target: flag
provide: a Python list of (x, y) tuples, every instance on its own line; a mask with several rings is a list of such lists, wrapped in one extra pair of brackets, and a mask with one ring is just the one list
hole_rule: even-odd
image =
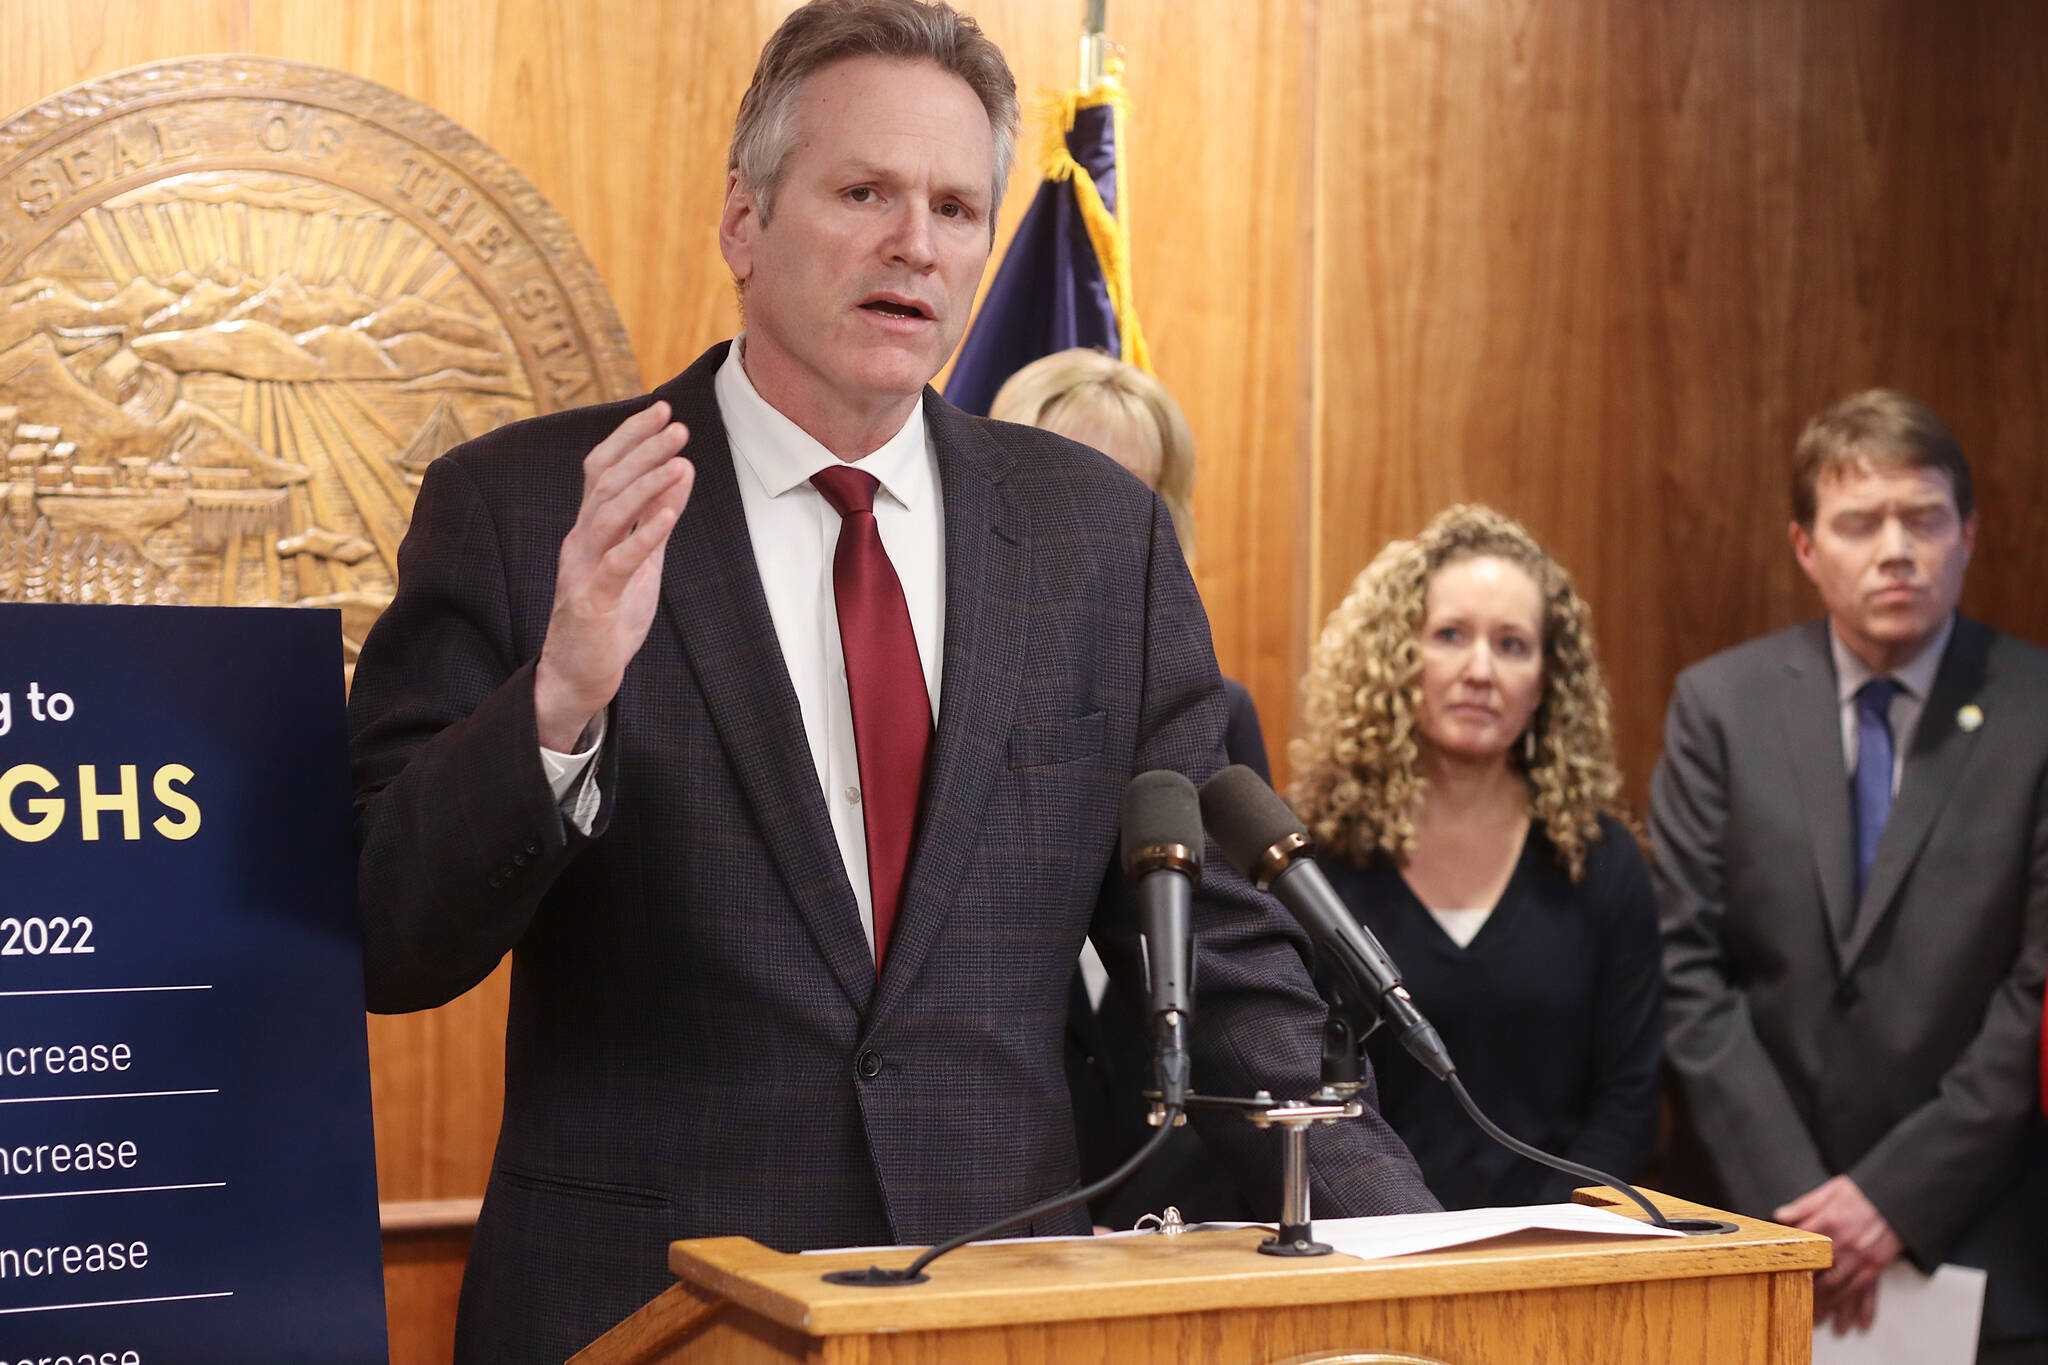
[(1016, 371), (1039, 357), (1073, 347), (1095, 347), (1150, 372), (1151, 366), (1132, 297), (1126, 212), (1118, 212), (1122, 157), (1117, 118), (1128, 109), (1122, 86), (1111, 78), (1091, 91), (1070, 90), (1047, 101), (1047, 135), (1039, 156), (1044, 180), (1020, 223), (963, 345), (946, 389), (947, 399), (968, 412), (985, 415), (998, 389)]

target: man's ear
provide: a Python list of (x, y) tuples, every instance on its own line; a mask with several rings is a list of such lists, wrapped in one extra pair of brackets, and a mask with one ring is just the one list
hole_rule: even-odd
[(762, 224), (760, 209), (754, 192), (742, 181), (736, 171), (728, 176), (728, 185), (719, 225), (719, 242), (721, 254), (736, 282), (743, 285), (751, 275), (755, 243)]
[(1788, 536), (1796, 560), (1810, 580), (1814, 577), (1815, 547), (1811, 531), (1795, 519), (1788, 526)]

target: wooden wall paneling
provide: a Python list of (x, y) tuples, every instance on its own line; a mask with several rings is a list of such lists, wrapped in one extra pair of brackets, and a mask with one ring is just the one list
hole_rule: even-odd
[[(1658, 400), (1668, 363), (1647, 327), (1645, 278), (1651, 266), (1637, 142), (1641, 102), (1613, 95), (1639, 15), (1625, 7), (1590, 5), (1446, 5), (1419, 3), (1329, 10), (1321, 44), (1316, 297), (1319, 301), (1316, 618), (1319, 623), (1375, 551), (1456, 500), (1484, 500), (1521, 519), (1570, 567), (1603, 623), (1637, 623), (1636, 603), (1657, 593), (1656, 560), (1641, 548), (1656, 532), (1639, 513), (1654, 491), (1652, 451), (1670, 442), (1669, 419)], [(1608, 666), (1626, 675), (1629, 657), (1609, 645)]]
[(444, 1365), (453, 1358), (456, 1313), (461, 1279), (470, 1243), (468, 1231), (387, 1234), (385, 1239), (384, 1278), (389, 1329), (390, 1365)]
[(715, 240), (731, 116), (767, 28), (746, 6), (604, 0), (570, 4), (557, 0), (394, 0), (338, 6), (297, 2), (254, 7), (253, 38), (259, 49), (344, 67), (427, 103), (478, 135), (527, 175), (567, 219), (603, 277), (633, 342), (644, 379), (657, 384), (686, 366), (704, 347), (730, 334), (737, 314)]
[(1966, 606), (2021, 634), (2042, 635), (2043, 607), (2011, 586), (2039, 575), (2042, 553), (2025, 514), (2042, 506), (2043, 267), (2026, 204), (2040, 201), (2042, 93), (2025, 75), (2048, 45), (2048, 20), (2037, 7), (1991, 2), (1938, 13), (1905, 0), (1874, 6), (1815, 0), (1659, 6), (1404, 1), (1324, 11), (1318, 84), (1315, 614), (1320, 618), (1375, 549), (1457, 498), (1485, 499), (1523, 518), (1572, 571), (1596, 611), (1629, 796), (1640, 804), (1660, 743), (1662, 713), (1677, 671), (1714, 650), (1814, 613), (1817, 604), (1785, 547), (1789, 450), (1804, 418), (1841, 395), (1880, 382), (1916, 392), (1953, 421), (1993, 499)]
[[(1109, 13), (1110, 36), (1121, 46), (1134, 107), (1124, 127), (1127, 178), (1119, 193), (1130, 232), (1137, 303), (1158, 375), (1185, 409), (1198, 448), (1197, 572), (1222, 670), (1250, 687), (1265, 723), (1273, 759), (1283, 766), (1305, 633), (1307, 495), (1306, 470), (1309, 369), (1305, 302), (1309, 279), (1311, 101), (1308, 88), (1312, 7), (1284, 0), (1118, 0)], [(1082, 5), (1029, 0), (993, 0), (968, 6), (1010, 59), (1028, 115), (1024, 146), (997, 231), (998, 258), (1039, 183), (1028, 153), (1040, 124), (1029, 116), (1037, 95), (1075, 84)]]
[(1197, 573), (1222, 669), (1252, 690), (1278, 777), (1282, 782), (1307, 631), (1308, 300), (1312, 219), (1309, 181), (1314, 109), (1307, 78), (1314, 24), (1313, 8), (1276, 0), (1137, 5), (1122, 0), (1110, 10), (1116, 37), (1125, 45), (1134, 106), (1131, 139), (1133, 263), (1141, 312), (1156, 369), (1186, 410), (1198, 446)]
[[(1458, 70), (1451, 53), (1474, 42), (1443, 17), (1408, 5), (1334, 8), (1323, 16), (1317, 49), (1314, 274), (1314, 578), (1310, 629), (1317, 630), (1352, 575), (1389, 536), (1406, 530), (1459, 487), (1460, 449), (1423, 425), (1433, 416), (1424, 403), (1457, 413), (1470, 405), (1471, 367), (1450, 363), (1470, 345), (1484, 314), (1484, 282), (1472, 240), (1483, 183), (1481, 169), (1457, 150), (1477, 142), (1476, 72)], [(1454, 92), (1444, 87), (1454, 76), (1469, 83)]]
[(1655, 501), (1644, 510), (1665, 536), (1657, 555), (1657, 617), (1649, 637), (1617, 636), (1606, 652), (1618, 663), (1626, 650), (1628, 669), (1615, 679), (1618, 712), (1626, 709), (1624, 744), (1634, 788), (1643, 791), (1648, 759), (1658, 751), (1664, 695), (1679, 668), (1739, 639), (1746, 622), (1791, 618), (1802, 585), (1785, 543), (1786, 468), (1797, 399), (1788, 391), (1797, 281), (1795, 174), (1801, 93), (1796, 53), (1804, 23), (1799, 8), (1752, 7), (1717, 24), (1659, 14), (1645, 30), (1643, 54), (1653, 86), (1642, 129), (1652, 196), (1656, 345), (1667, 358), (1662, 399), (1672, 411), (1667, 445), (1646, 455), (1660, 471)]
[(1964, 609), (2037, 642), (2048, 638), (2048, 606), (2036, 588), (2045, 565), (2039, 515), (2048, 496), (2048, 465), (2042, 461), (2048, 354), (2048, 275), (2038, 214), (2048, 175), (2042, 130), (2048, 123), (2048, 97), (2036, 77), (2048, 45), (2048, 15), (2038, 6), (1984, 1), (1943, 16), (1906, 4), (1893, 15), (1890, 43), (1869, 42), (1853, 49), (1860, 81), (1876, 89), (1865, 114), (1875, 205), (1868, 250), (1859, 261), (1873, 372), (1931, 402), (1957, 429), (1979, 484), (1983, 524)]
[(106, 0), (102, 3), (79, 3), (75, 0), (6, 0), (0, 7), (0, 22), (8, 39), (0, 48), (0, 101), (8, 114), (84, 79), (171, 56), (250, 49), (250, 0), (180, 0), (176, 3), (153, 3), (149, 0)]
[(1969, 450), (1995, 452), (1993, 462), (1978, 461), (1979, 500), (1986, 509), (1965, 607), (2038, 642), (2048, 642), (2048, 596), (2039, 591), (2041, 529), (2048, 521), (2048, 361), (2048, 259), (2044, 259), (2040, 206), (2048, 203), (2048, 154), (2044, 154), (2043, 129), (2048, 127), (2048, 93), (2038, 78), (2043, 52), (2048, 49), (2048, 23), (2038, 6), (2015, 3), (1997, 7), (1982, 39), (1986, 49), (2001, 56), (1969, 92), (1981, 107), (1981, 138), (1990, 162), (1986, 214), (1989, 224), (1985, 269), (1992, 306), (1987, 382), (1998, 400), (1988, 420), (1963, 434)]
[(482, 1196), (496, 1140), (503, 1101), (503, 1034), (509, 986), (509, 966), (503, 964), (487, 980), (457, 1000), (434, 1010), (398, 1016), (368, 1016), (372, 1094), (377, 1123), (379, 1198), (390, 1203)]

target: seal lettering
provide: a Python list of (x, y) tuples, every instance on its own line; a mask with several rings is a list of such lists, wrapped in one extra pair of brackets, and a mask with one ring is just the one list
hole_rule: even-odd
[(495, 221), (486, 223), (464, 243), (474, 255), (485, 264), (493, 263), (502, 249), (513, 240), (510, 231)]
[(29, 165), (16, 183), (15, 200), (32, 219), (45, 216), (72, 192), (83, 191), (108, 179), (120, 179), (196, 153), (189, 140), (181, 145), (166, 130), (162, 119), (152, 118), (134, 122), (115, 122), (105, 132)]
[[(332, 152), (338, 140), (338, 132), (332, 125), (310, 117), (310, 111), (301, 108), (287, 107), (269, 116), (259, 129), (258, 140), (265, 149), (278, 154), (293, 152), (308, 159), (321, 160)], [(305, 136), (310, 128), (311, 137)]]
[(189, 140), (180, 145), (175, 142), (173, 136), (166, 132), (164, 120), (155, 117), (143, 120), (154, 138), (159, 161), (167, 161), (195, 155), (195, 148)]
[(46, 173), (37, 168), (32, 168), (32, 173), (17, 181), (16, 198), (22, 210), (32, 218), (40, 218), (54, 208), (57, 198), (57, 189)]
[(417, 187), (422, 177), (430, 174), (428, 168), (412, 156), (406, 156), (400, 160), (401, 172), (395, 188), (400, 195), (417, 202), (419, 198)]
[(587, 371), (573, 371), (549, 370), (548, 376), (553, 385), (553, 399), (560, 406), (569, 406), (588, 387), (591, 376)]

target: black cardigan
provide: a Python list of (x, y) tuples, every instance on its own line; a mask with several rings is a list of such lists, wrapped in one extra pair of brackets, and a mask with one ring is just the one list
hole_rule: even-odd
[[(1362, 870), (1332, 856), (1322, 862), (1335, 888), (1396, 961), (1418, 1006), (1439, 1030), (1477, 1105), (1509, 1133), (1552, 1153), (1631, 1180), (1649, 1158), (1656, 1138), (1662, 1044), (1660, 939), (1647, 868), (1635, 841), (1619, 822), (1603, 817), (1602, 836), (1589, 852), (1584, 879), (1575, 886), (1539, 824), (1533, 826), (1501, 900), (1466, 948), (1456, 946), (1385, 857)], [(1581, 1181), (1514, 1155), (1485, 1136), (1460, 1109), (1448, 1088), (1408, 1057), (1391, 1038), (1375, 1035), (1367, 1048), (1378, 1079), (1380, 1110), (1413, 1152), (1432, 1191), (1448, 1209), (1567, 1201)]]

